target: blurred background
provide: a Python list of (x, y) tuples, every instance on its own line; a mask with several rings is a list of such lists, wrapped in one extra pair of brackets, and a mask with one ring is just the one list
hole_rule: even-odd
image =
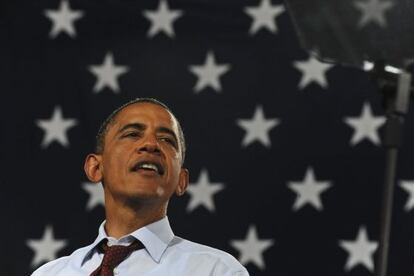
[[(184, 128), (188, 149), (185, 165), (190, 171), (190, 187), (183, 197), (172, 199), (169, 210), (169, 217), (176, 235), (227, 251), (247, 267), (251, 275), (282, 276), (310, 276), (373, 275), (379, 235), (379, 219), (385, 157), (380, 138), (385, 120), (380, 94), (365, 71), (349, 67), (321, 63), (302, 49), (284, 3), (279, 0), (143, 0), (139, 1), (125, 0), (46, 0), (42, 1), (2, 1), (0, 5), (0, 92), (3, 97), (0, 119), (0, 158), (2, 166), (0, 177), (1, 232), (3, 247), (0, 257), (2, 275), (28, 275), (43, 263), (68, 254), (94, 241), (99, 225), (104, 219), (102, 187), (89, 183), (83, 172), (83, 160), (94, 149), (96, 133), (102, 120), (116, 107), (135, 97), (155, 97), (171, 107)], [(390, 275), (409, 275), (414, 273), (414, 224), (413, 115), (410, 111), (407, 121), (404, 146), (399, 161), (390, 254)], [(374, 16), (365, 20), (369, 28), (383, 28), (382, 23)], [(355, 22), (359, 22), (364, 12), (355, 5)], [(393, 12), (389, 4), (383, 10), (384, 21)]]

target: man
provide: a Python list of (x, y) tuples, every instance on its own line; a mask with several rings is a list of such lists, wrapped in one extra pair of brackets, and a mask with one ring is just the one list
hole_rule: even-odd
[(186, 190), (189, 180), (188, 170), (183, 167), (185, 151), (184, 137), (180, 124), (170, 110), (162, 103), (153, 99), (137, 99), (122, 106), (113, 112), (102, 125), (98, 133), (96, 153), (87, 155), (84, 166), (85, 172), (90, 181), (96, 183), (102, 182), (104, 188), (106, 220), (100, 225), (98, 237), (91, 245), (77, 250), (70, 255), (45, 264), (31, 275), (36, 276), (63, 275), (118, 275), (123, 276), (136, 275), (167, 276), (171, 275), (184, 276), (248, 276), (247, 270), (233, 257), (225, 252), (174, 236), (166, 216), (169, 199), (175, 194), (180, 197)]

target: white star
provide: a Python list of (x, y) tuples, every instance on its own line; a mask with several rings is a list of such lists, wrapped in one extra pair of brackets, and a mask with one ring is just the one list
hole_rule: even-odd
[(301, 80), (299, 84), (299, 89), (303, 89), (311, 83), (314, 82), (318, 83), (322, 88), (327, 88), (326, 72), (335, 65), (320, 62), (320, 61), (313, 57), (311, 55), (307, 61), (294, 61), (294, 67), (301, 71), (302, 75)]
[(253, 21), (249, 33), (252, 35), (262, 28), (267, 28), (270, 32), (277, 33), (278, 29), (275, 23), (275, 18), (285, 11), (284, 5), (271, 5), (271, 0), (262, 0), (260, 6), (254, 7), (247, 7), (244, 11), (253, 18)]
[(144, 11), (144, 16), (151, 21), (151, 27), (148, 32), (146, 36), (152, 37), (161, 31), (162, 31), (167, 35), (171, 37), (175, 36), (174, 30), (172, 26), (174, 21), (184, 13), (180, 10), (169, 10), (168, 3), (164, 0), (160, 0), (159, 5), (157, 11)]
[(38, 240), (30, 239), (26, 241), (26, 245), (32, 249), (36, 253), (31, 263), (32, 267), (36, 267), (43, 262), (51, 261), (57, 258), (57, 252), (68, 245), (66, 240), (59, 240), (54, 238), (53, 229), (51, 225), (47, 225), (43, 234), (42, 238)]
[(123, 74), (129, 71), (129, 69), (127, 66), (115, 65), (113, 55), (111, 52), (108, 52), (105, 57), (102, 65), (95, 65), (89, 66), (89, 71), (96, 75), (97, 80), (93, 89), (96, 94), (106, 87), (110, 88), (116, 93), (120, 92), (119, 91), (118, 77)]
[(373, 0), (365, 0), (365, 2), (358, 1), (354, 1), (354, 6), (358, 9), (363, 13), (361, 18), (358, 24), (359, 24), (360, 29), (366, 25), (371, 22), (377, 23), (381, 27), (386, 27), (387, 23), (385, 16), (385, 12), (391, 8), (396, 4), (391, 1)]
[(320, 197), (322, 192), (323, 192), (332, 186), (331, 182), (325, 181), (316, 181), (313, 169), (309, 167), (306, 172), (303, 182), (289, 182), (288, 187), (298, 195), (293, 206), (293, 210), (297, 210), (303, 207), (304, 205), (309, 204), (313, 206), (316, 210), (322, 210), (323, 208)]
[(62, 111), (60, 106), (55, 106), (51, 119), (40, 119), (36, 121), (37, 126), (41, 128), (45, 131), (45, 135), (42, 142), (42, 147), (45, 148), (50, 145), (54, 141), (59, 142), (62, 146), (67, 147), (69, 146), (69, 142), (67, 137), (67, 133), (68, 129), (78, 124), (76, 119), (69, 118), (67, 119), (63, 118)]
[(187, 211), (190, 212), (194, 210), (197, 206), (203, 206), (211, 212), (215, 211), (215, 207), (213, 197), (217, 192), (221, 191), (225, 186), (221, 183), (214, 183), (209, 181), (208, 171), (204, 170), (201, 170), (200, 175), (196, 183), (192, 183), (188, 186), (187, 190), (190, 194), (191, 198), (187, 207)]
[(370, 271), (374, 270), (373, 256), (378, 246), (378, 242), (369, 242), (368, 237), (365, 227), (361, 226), (355, 241), (347, 241), (341, 240), (339, 243), (340, 246), (347, 251), (349, 255), (347, 262), (345, 266), (345, 270), (348, 271), (354, 267), (359, 264), (363, 265)]
[(405, 211), (407, 211), (407, 212), (413, 209), (414, 205), (414, 181), (401, 181), (400, 184), (401, 188), (402, 188), (409, 194), (409, 198), (407, 200), (405, 207)]
[(354, 133), (350, 143), (354, 145), (360, 142), (365, 139), (367, 139), (377, 146), (381, 142), (378, 133), (378, 129), (384, 124), (385, 120), (385, 116), (373, 116), (370, 105), (366, 102), (363, 107), (361, 113), (360, 117), (349, 117), (344, 119), (345, 123), (354, 128)]
[(239, 260), (243, 265), (247, 265), (250, 262), (254, 263), (258, 267), (261, 269), (265, 269), (265, 264), (263, 258), (263, 252), (274, 244), (274, 239), (264, 239), (260, 240), (258, 237), (256, 228), (254, 225), (250, 225), (245, 240), (234, 240), (230, 242), (231, 246), (239, 250), (240, 254)]
[(210, 87), (218, 92), (222, 91), (221, 90), (221, 85), (219, 79), (219, 77), (229, 71), (231, 67), (229, 64), (216, 64), (215, 58), (213, 52), (209, 51), (207, 54), (206, 59), (204, 65), (196, 65), (190, 66), (189, 70), (199, 78), (194, 88), (196, 93), (202, 90), (207, 87)]
[(104, 193), (103, 188), (101, 183), (84, 182), (83, 184), (82, 182), (82, 188), (88, 193), (89, 197), (88, 202), (86, 208), (86, 210), (90, 211), (91, 210), (97, 206), (102, 205), (100, 206), (104, 206), (104, 201), (105, 203), (104, 197)]
[(281, 122), (276, 118), (268, 119), (264, 118), (264, 112), (261, 106), (257, 106), (254, 114), (252, 119), (238, 119), (237, 124), (245, 130), (246, 134), (241, 145), (245, 147), (254, 142), (257, 141), (261, 142), (264, 146), (269, 147), (271, 146), (271, 142), (269, 136), (269, 131), (276, 126)]
[(75, 21), (83, 17), (84, 12), (79, 10), (71, 10), (68, 1), (64, 0), (60, 1), (60, 6), (58, 10), (46, 10), (43, 14), (51, 20), (53, 25), (51, 30), (49, 34), (50, 37), (55, 38), (60, 32), (64, 32), (71, 37), (76, 37), (76, 31), (73, 25)]

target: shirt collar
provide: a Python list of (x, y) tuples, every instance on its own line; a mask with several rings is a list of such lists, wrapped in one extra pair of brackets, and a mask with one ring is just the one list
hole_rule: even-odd
[[(119, 241), (131, 239), (132, 237), (142, 242), (145, 247), (147, 251), (155, 262), (159, 263), (163, 254), (174, 237), (174, 234), (172, 230), (167, 216), (162, 219), (138, 229), (131, 233), (125, 236), (120, 238)], [(105, 221), (99, 227), (98, 235), (94, 242), (89, 246), (89, 249), (84, 258), (82, 264), (90, 258), (91, 258), (96, 249), (96, 246), (104, 239), (109, 237), (106, 232), (104, 227)]]

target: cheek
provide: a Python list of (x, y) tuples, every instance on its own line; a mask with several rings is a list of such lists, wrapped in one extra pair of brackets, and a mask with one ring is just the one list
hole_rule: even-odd
[(173, 157), (172, 158), (172, 163), (171, 165), (173, 169), (174, 173), (174, 175), (178, 174), (181, 168), (181, 158), (179, 153), (174, 153)]
[(181, 156), (180, 152), (171, 146), (165, 146), (163, 149), (166, 156), (166, 161), (171, 164), (168, 166), (174, 170), (177, 170), (177, 168), (181, 168)]
[(118, 149), (115, 149), (105, 156), (104, 163), (104, 167), (108, 170), (118, 173), (120, 172), (122, 168), (125, 168), (126, 164), (126, 156), (124, 152), (121, 148), (116, 148)]
[(178, 178), (179, 173), (181, 169), (181, 163), (180, 154), (176, 152), (171, 151), (169, 154), (170, 158), (167, 158), (168, 165), (168, 174), (169, 182), (173, 182), (170, 184), (175, 185)]
[(180, 151), (178, 150), (177, 150), (170, 148), (169, 151), (169, 155), (170, 155), (173, 162), (177, 162), (180, 163), (181, 157)]

